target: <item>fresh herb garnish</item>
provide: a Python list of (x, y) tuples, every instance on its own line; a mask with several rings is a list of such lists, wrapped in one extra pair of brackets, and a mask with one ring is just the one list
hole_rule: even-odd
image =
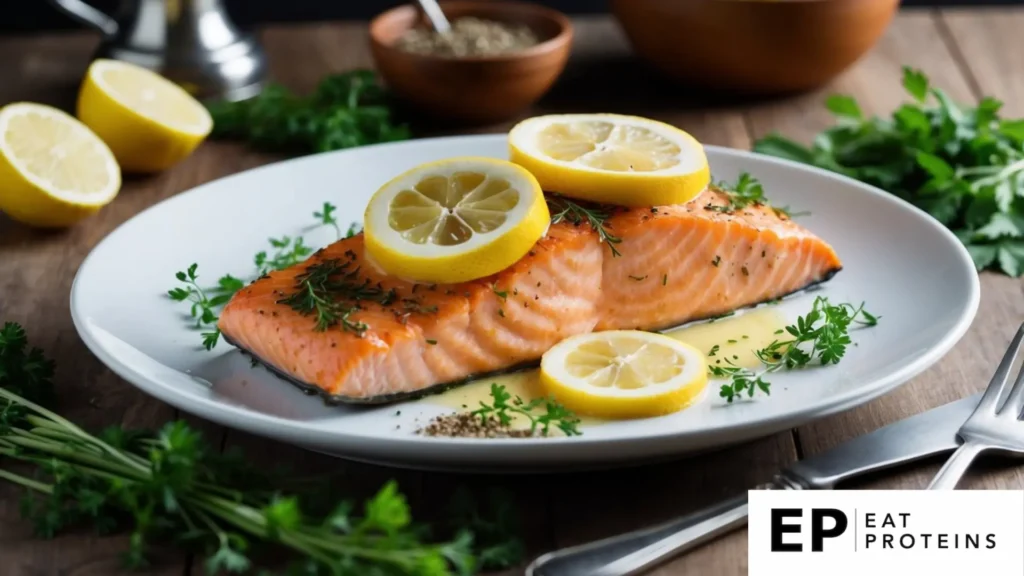
[[(313, 216), (320, 219), (320, 224), (332, 226), (336, 232), (337, 236), (340, 238), (342, 234), (337, 220), (333, 214), (337, 208), (328, 202), (324, 202), (321, 210), (313, 213)], [(357, 226), (354, 222), (351, 226)]]
[(953, 231), (970, 252), (977, 270), (999, 270), (1015, 278), (1024, 274), (1024, 119), (1001, 119), (998, 113), (1003, 103), (992, 98), (984, 98), (973, 108), (955, 103), (945, 91), (931, 86), (928, 78), (921, 72), (904, 66), (902, 83), (913, 100), (897, 108), (890, 118), (865, 117), (854, 98), (835, 94), (825, 104), (837, 118), (837, 124), (819, 134), (809, 148), (774, 133), (758, 141), (753, 148), (757, 151), (821, 167), (874, 185), (918, 206)]
[(190, 303), (190, 316), (195, 320), (195, 328), (213, 328), (201, 333), (203, 347), (209, 350), (216, 346), (220, 336), (220, 331), (215, 325), (218, 319), (217, 312), (239, 290), (244, 286), (243, 281), (230, 275), (222, 276), (215, 287), (204, 289), (198, 285), (198, 265), (194, 263), (185, 271), (180, 271), (175, 274), (176, 279), (184, 285), (168, 291), (168, 296), (174, 301)]
[(253, 98), (236, 102), (220, 101), (210, 104), (209, 109), (214, 121), (213, 138), (237, 139), (246, 141), (255, 148), (266, 151), (305, 154), (406, 139), (411, 136), (407, 127), (396, 123), (392, 116), (389, 96), (378, 82), (373, 72), (368, 70), (358, 70), (325, 77), (311, 96), (297, 96), (281, 85), (270, 84)]
[(394, 290), (385, 290), (378, 284), (374, 284), (367, 278), (360, 278), (359, 267), (351, 268), (353, 262), (330, 259), (310, 265), (297, 277), (293, 292), (277, 302), (287, 305), (300, 314), (315, 317), (315, 331), (324, 331), (339, 324), (344, 330), (361, 336), (369, 328), (365, 323), (351, 320), (350, 316), (361, 309), (360, 302), (373, 302), (385, 306), (394, 302), (397, 296)]
[(597, 233), (600, 240), (608, 245), (613, 257), (621, 256), (615, 245), (621, 243), (621, 239), (610, 231), (606, 222), (610, 215), (607, 209), (596, 206), (586, 206), (562, 196), (548, 195), (547, 200), (551, 216), (551, 224), (556, 224), (564, 220), (576, 226), (586, 223)]
[[(216, 326), (221, 308), (240, 290), (245, 286), (245, 281), (230, 275), (224, 275), (218, 281), (216, 286), (203, 288), (198, 284), (198, 264), (193, 263), (184, 271), (176, 272), (175, 277), (182, 285), (168, 291), (168, 296), (175, 301), (190, 303), (190, 315), (195, 321), (195, 328), (207, 329), (201, 333), (203, 347), (207, 350), (212, 350), (220, 340), (221, 332)], [(254, 256), (253, 261), (256, 271), (256, 277), (260, 277), (271, 271), (284, 269), (304, 261), (314, 250), (305, 244), (302, 236), (293, 237), (284, 236), (280, 238), (269, 238), (271, 251), (260, 251)], [(335, 206), (326, 201), (320, 210), (313, 213), (318, 222), (317, 226), (331, 226), (340, 236), (340, 229), (334, 216)], [(354, 222), (349, 229), (350, 235), (359, 225)]]
[(537, 398), (527, 403), (523, 399), (508, 392), (505, 386), (493, 382), (490, 389), (491, 403), (480, 402), (480, 408), (470, 413), (484, 421), (493, 417), (503, 426), (510, 426), (514, 414), (519, 414), (530, 420), (530, 435), (534, 435), (539, 431), (541, 435), (548, 436), (550, 427), (554, 426), (568, 436), (583, 434), (577, 429), (580, 421), (576, 415), (552, 398)]
[(304, 261), (315, 250), (304, 244), (304, 240), (301, 236), (293, 238), (286, 236), (279, 238), (269, 238), (269, 242), (274, 251), (270, 256), (265, 250), (257, 253), (254, 258), (254, 263), (261, 276), (271, 271), (284, 269)]
[(498, 290), (496, 285), (492, 285), (492, 290), (494, 293), (496, 295), (504, 301), (506, 301), (508, 296), (508, 291), (500, 291)]
[(763, 186), (759, 180), (746, 172), (742, 172), (734, 185), (724, 181), (715, 183), (715, 187), (721, 192), (726, 195), (728, 203), (723, 206), (708, 204), (704, 209), (725, 213), (731, 213), (742, 210), (750, 206), (758, 207), (763, 205), (769, 207), (778, 216), (784, 216), (790, 218), (809, 214), (809, 212), (792, 213), (788, 207), (772, 207), (764, 192)]
[[(9, 322), (0, 333), (0, 457), (33, 467), (35, 474), (27, 475), (20, 468), (0, 467), (0, 478), (27, 489), (20, 511), (33, 522), (36, 535), (47, 539), (82, 526), (91, 526), (101, 533), (130, 532), (124, 560), (130, 568), (145, 568), (150, 553), (167, 542), (206, 556), (206, 574), (253, 572), (260, 558), (255, 554), (270, 547), (280, 548), (296, 559), (288, 574), (466, 575), (475, 571), (480, 557), (498, 541), (473, 554), (471, 533), (461, 524), (451, 541), (427, 542), (423, 528), (413, 524), (410, 507), (394, 482), (389, 482), (364, 504), (360, 515), (350, 501), (316, 506), (326, 495), (308, 489), (291, 493), (287, 476), (269, 474), (245, 462), (238, 454), (220, 454), (184, 421), (171, 422), (156, 432), (126, 430), (116, 427), (92, 435), (42, 404), (53, 397), (50, 376), (54, 368), (37, 349), (29, 348), (22, 328)], [(515, 549), (507, 549), (504, 558), (513, 558)]]
[(878, 318), (864, 309), (864, 305), (857, 306), (847, 303), (833, 304), (825, 297), (818, 296), (815, 300), (809, 313), (798, 318), (796, 323), (783, 329), (792, 337), (784, 340), (775, 340), (764, 348), (754, 352), (765, 368), (758, 372), (737, 366), (727, 359), (725, 365), (709, 365), (709, 372), (715, 377), (731, 379), (728, 384), (722, 385), (719, 395), (730, 402), (744, 393), (751, 398), (758, 390), (770, 395), (770, 383), (764, 379), (764, 375), (783, 369), (801, 368), (817, 360), (820, 365), (837, 364), (845, 354), (847, 347), (851, 342), (849, 332), (851, 325), (856, 324), (868, 327), (877, 325)]

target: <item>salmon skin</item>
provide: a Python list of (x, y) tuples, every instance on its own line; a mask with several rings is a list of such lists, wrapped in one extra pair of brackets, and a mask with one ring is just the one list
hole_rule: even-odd
[(449, 285), (416, 283), (388, 276), (366, 260), (362, 234), (337, 241), (296, 266), (269, 274), (239, 291), (226, 306), (217, 324), (227, 340), (288, 380), (335, 403), (383, 404), (440, 391), (476, 378), (536, 363), (544, 352), (568, 336), (600, 330), (627, 329), (660, 330), (770, 301), (828, 280), (841, 270), (841, 263), (832, 246), (765, 204), (730, 211), (728, 196), (710, 187), (688, 204), (649, 208), (611, 208), (605, 228), (621, 241), (613, 245), (618, 257), (589, 224), (564, 221), (554, 224), (528, 255), (506, 270), (481, 280)]

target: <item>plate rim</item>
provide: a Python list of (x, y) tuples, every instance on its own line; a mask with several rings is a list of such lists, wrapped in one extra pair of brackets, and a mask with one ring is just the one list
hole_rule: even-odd
[[(568, 445), (586, 447), (644, 442), (669, 442), (718, 435), (744, 436), (748, 439), (770, 435), (765, 429), (781, 430), (798, 426), (867, 403), (903, 385), (942, 359), (961, 339), (973, 323), (980, 304), (980, 279), (968, 251), (950, 230), (919, 208), (878, 188), (841, 174), (798, 162), (741, 149), (705, 144), (705, 149), (719, 155), (756, 159), (840, 181), (923, 220), (949, 240), (959, 258), (959, 265), (971, 270), (968, 299), (952, 328), (919, 358), (875, 380), (870, 387), (859, 386), (808, 407), (738, 424), (726, 424), (684, 432), (672, 431), (637, 433), (607, 439), (583, 436), (534, 438), (439, 438), (415, 435), (393, 437), (345, 431), (318, 430), (318, 445), (342, 446), (346, 442), (358, 442), (378, 450), (426, 447), (448, 449), (505, 447), (510, 451), (524, 450), (557, 451)], [(109, 369), (141, 391), (181, 410), (231, 428), (300, 445), (310, 445), (306, 435), (312, 430), (302, 421), (279, 417), (205, 398), (180, 393), (171, 387), (152, 381), (109, 353), (93, 334), (80, 304), (80, 279), (92, 260), (134, 221), (169, 204), (250, 173), (314, 160), (319, 157), (359, 151), (363, 153), (377, 149), (450, 144), (460, 141), (490, 140), (508, 137), (504, 132), (415, 139), (306, 155), (277, 161), (220, 177), (161, 200), (124, 221), (97, 243), (82, 262), (73, 280), (70, 292), (70, 310), (74, 327), (87, 348)]]

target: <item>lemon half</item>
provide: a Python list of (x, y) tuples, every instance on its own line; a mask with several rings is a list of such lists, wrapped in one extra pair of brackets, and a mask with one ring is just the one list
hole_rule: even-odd
[(128, 172), (156, 172), (170, 167), (189, 155), (211, 132), (214, 123), (207, 109), (182, 88), (158, 74), (140, 66), (115, 60), (97, 59), (90, 66), (80, 89), (77, 106), (77, 116), (108, 144), (123, 169)]
[(707, 385), (707, 367), (704, 353), (691, 346), (665, 335), (641, 331), (623, 330), (595, 332), (574, 336), (562, 341), (542, 356), (540, 382), (547, 392), (576, 413), (607, 418), (633, 418), (663, 415), (678, 411), (694, 401)]
[(703, 146), (689, 134), (670, 125), (641, 117), (607, 114), (568, 114), (533, 117), (520, 123), (509, 132), (510, 159), (535, 175), (544, 190), (590, 201), (627, 206), (654, 206), (686, 203), (706, 188), (710, 181), (710, 172)]
[(121, 187), (121, 173), (115, 158), (105, 143), (79, 121), (64, 112), (50, 106), (28, 103), (14, 103), (0, 109), (0, 209), (16, 220), (31, 225), (45, 227), (66, 227), (95, 212), (115, 198)]
[(389, 273), (409, 280), (442, 283), (457, 283), (485, 277), (507, 268), (523, 257), (545, 233), (550, 223), (550, 215), (541, 189), (535, 178), (523, 168), (506, 161), (487, 158), (461, 157), (420, 165), (400, 175), (380, 188), (370, 200), (365, 212), (364, 227), (366, 250), (373, 261)]

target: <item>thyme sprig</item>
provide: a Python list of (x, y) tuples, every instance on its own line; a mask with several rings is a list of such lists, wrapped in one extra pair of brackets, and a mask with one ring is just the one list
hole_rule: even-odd
[(549, 195), (547, 199), (552, 224), (566, 221), (576, 226), (587, 224), (598, 234), (600, 241), (606, 243), (614, 257), (622, 256), (615, 246), (623, 241), (611, 231), (607, 221), (611, 214), (607, 209), (599, 206), (581, 204), (562, 196)]
[(832, 304), (827, 297), (817, 296), (814, 301), (811, 311), (783, 330), (790, 338), (775, 340), (767, 346), (754, 352), (765, 368), (757, 372), (736, 365), (726, 357), (709, 366), (709, 373), (714, 377), (730, 379), (728, 383), (721, 386), (720, 396), (730, 402), (744, 394), (751, 398), (759, 391), (770, 396), (770, 384), (763, 376), (784, 369), (793, 369), (805, 367), (816, 361), (821, 365), (836, 364), (842, 359), (852, 341), (849, 334), (850, 326), (857, 325), (868, 327), (875, 326), (880, 318), (864, 310), (864, 304), (857, 306), (848, 303)]
[(491, 383), (490, 393), (492, 400), (491, 404), (481, 401), (480, 408), (470, 413), (485, 421), (490, 418), (495, 418), (504, 426), (510, 425), (514, 414), (520, 414), (530, 421), (530, 436), (538, 432), (543, 436), (548, 436), (552, 425), (568, 436), (581, 435), (579, 428), (580, 419), (571, 411), (551, 397), (537, 398), (527, 402), (517, 395), (511, 395), (503, 385)]
[(360, 302), (373, 302), (386, 306), (394, 302), (397, 297), (395, 289), (385, 290), (378, 284), (373, 284), (366, 278), (360, 279), (358, 267), (350, 269), (351, 261), (343, 262), (338, 259), (329, 259), (309, 266), (296, 280), (295, 291), (278, 302), (289, 306), (298, 313), (307, 316), (315, 316), (315, 331), (324, 331), (338, 324), (343, 330), (362, 335), (368, 327), (365, 323), (351, 320), (350, 316), (362, 308)]

